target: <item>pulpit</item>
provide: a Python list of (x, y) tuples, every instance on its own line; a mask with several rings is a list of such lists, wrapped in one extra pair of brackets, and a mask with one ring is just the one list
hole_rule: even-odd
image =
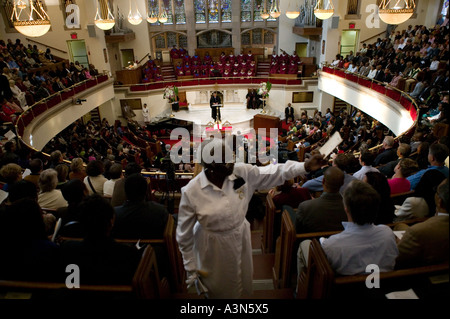
[(270, 138), (270, 129), (275, 127), (278, 131), (277, 130), (277, 135), (274, 137), (278, 137), (278, 132), (281, 131), (281, 122), (280, 118), (276, 116), (272, 116), (264, 114), (256, 114), (255, 116), (254, 114), (253, 125), (256, 134), (258, 134), (258, 129), (265, 129), (266, 131), (266, 136)]
[(120, 70), (116, 71), (116, 81), (120, 82), (124, 85), (138, 84), (141, 83), (142, 77), (142, 66), (137, 67), (139, 68), (133, 69), (128, 69)]

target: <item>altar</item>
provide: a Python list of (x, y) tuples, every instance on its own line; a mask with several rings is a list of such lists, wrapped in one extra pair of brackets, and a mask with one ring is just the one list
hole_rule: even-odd
[[(249, 89), (236, 89), (232, 88), (220, 89), (220, 87), (216, 89), (210, 88), (199, 90), (191, 90), (186, 91), (186, 99), (189, 105), (187, 110), (182, 110), (173, 113), (174, 118), (193, 122), (196, 125), (200, 125), (203, 133), (207, 130), (219, 130), (224, 131), (223, 127), (227, 127), (225, 132), (235, 134), (239, 131), (244, 134), (250, 131), (253, 127), (253, 119), (255, 115), (261, 113), (262, 109), (247, 109), (246, 95)], [(211, 116), (210, 97), (216, 90), (222, 101), (222, 106), (220, 110), (221, 114), (221, 122), (219, 126), (215, 123)]]

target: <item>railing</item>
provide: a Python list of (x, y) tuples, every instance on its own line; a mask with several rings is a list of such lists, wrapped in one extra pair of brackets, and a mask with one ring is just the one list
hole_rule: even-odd
[[(38, 152), (40, 152), (32, 146), (27, 144), (22, 138), (22, 136), (27, 125), (30, 124), (33, 119), (60, 103), (73, 98), (77, 94), (108, 80), (108, 75), (100, 75), (90, 79), (77, 83), (67, 88), (66, 90), (55, 93), (33, 104), (25, 111), (18, 116), (15, 123), (15, 129), (17, 137), (22, 143), (32, 150)], [(45, 157), (50, 155), (44, 153)]]
[(386, 31), (387, 30), (383, 31), (366, 39), (362, 41), (360, 41), (360, 43), (364, 43), (371, 39), (372, 39), (386, 33)]
[(51, 46), (48, 45), (37, 41), (33, 39), (27, 38), (26, 39), (27, 41), (36, 43), (40, 45), (44, 46), (48, 48), (50, 48), (57, 51), (61, 52), (65, 54), (67, 54), (67, 51), (62, 50), (55, 47)]
[[(419, 108), (414, 99), (406, 92), (400, 90), (386, 83), (375, 80), (361, 75), (357, 73), (353, 73), (333, 66), (327, 65), (328, 66), (323, 66), (322, 71), (328, 73), (341, 77), (380, 93), (399, 103), (408, 111), (414, 123), (410, 128), (401, 134), (395, 137), (396, 141), (416, 126), (419, 120), (418, 116), (419, 114)], [(375, 150), (381, 147), (383, 145), (378, 145), (370, 150)]]
[(262, 82), (266, 82), (268, 81), (276, 85), (301, 85), (304, 80), (317, 80), (317, 77), (305, 77), (293, 79), (267, 76), (265, 77), (226, 77), (228, 78), (220, 77), (196, 78), (167, 81), (163, 81), (125, 85), (114, 85), (114, 89), (129, 88), (131, 92), (138, 92), (162, 89), (168, 86), (174, 85), (178, 87), (191, 86), (230, 84), (251, 84), (258, 85)]

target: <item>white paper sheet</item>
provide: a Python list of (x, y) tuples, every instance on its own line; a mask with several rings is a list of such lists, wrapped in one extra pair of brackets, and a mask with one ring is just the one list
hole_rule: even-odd
[(410, 290), (401, 291), (397, 291), (386, 294), (386, 297), (389, 299), (419, 299), (418, 297), (413, 290), (414, 289), (408, 289)]
[(398, 239), (402, 239), (403, 235), (404, 235), (405, 231), (393, 231), (395, 235)]
[(324, 154), (324, 158), (328, 157), (333, 151), (343, 140), (340, 135), (339, 132), (335, 132), (328, 140), (319, 150), (319, 151), (323, 156)]

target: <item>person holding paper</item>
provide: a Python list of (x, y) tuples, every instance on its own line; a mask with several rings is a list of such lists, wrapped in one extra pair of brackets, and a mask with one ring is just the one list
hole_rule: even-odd
[(288, 161), (283, 164), (271, 164), (259, 167), (255, 165), (240, 163), (234, 164), (232, 157), (233, 152), (225, 141), (219, 138), (213, 138), (202, 143), (200, 153), (203, 170), (185, 186), (181, 190), (176, 236), (188, 276), (188, 286), (202, 282), (208, 291), (208, 297), (214, 299), (228, 298), (233, 299), (252, 294), (253, 267), (252, 260), (251, 235), (250, 225), (246, 218), (250, 202), (256, 189), (268, 189), (282, 184), (287, 180), (317, 169), (322, 165), (323, 157), (319, 154), (310, 158), (307, 162)]

